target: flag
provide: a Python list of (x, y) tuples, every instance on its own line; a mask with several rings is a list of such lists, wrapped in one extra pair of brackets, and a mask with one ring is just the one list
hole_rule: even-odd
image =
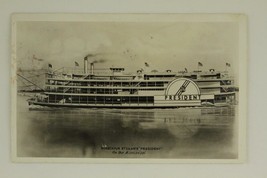
[(75, 66), (79, 66), (79, 63), (75, 61)]
[(231, 66), (230, 63), (226, 63), (226, 66), (229, 67)]
[(204, 65), (200, 62), (198, 62), (198, 66), (202, 66), (201, 67)]
[(39, 61), (44, 61), (44, 59), (37, 58), (34, 54), (33, 57), (33, 59)]
[(48, 66), (50, 68), (52, 68), (52, 64), (49, 63)]
[(34, 53), (33, 58), (33, 59), (37, 59)]
[(145, 66), (148, 67), (149, 67), (149, 65), (146, 61), (145, 63)]

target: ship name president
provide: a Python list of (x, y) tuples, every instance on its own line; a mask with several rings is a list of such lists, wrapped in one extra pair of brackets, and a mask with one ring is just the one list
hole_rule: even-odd
[(200, 94), (196, 94), (192, 95), (179, 95), (181, 96), (175, 95), (165, 95), (165, 100), (200, 100)]

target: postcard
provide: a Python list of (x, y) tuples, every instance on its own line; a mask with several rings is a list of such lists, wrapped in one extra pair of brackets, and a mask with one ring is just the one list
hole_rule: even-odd
[(246, 153), (247, 74), (247, 20), (245, 15), (239, 14), (12, 14), (12, 70), (12, 116), (11, 120), (12, 142), (12, 161), (17, 162), (43, 162), (128, 163), (239, 163), (244, 162)]

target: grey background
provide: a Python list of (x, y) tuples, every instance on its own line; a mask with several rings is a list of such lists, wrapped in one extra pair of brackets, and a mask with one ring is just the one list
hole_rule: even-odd
[[(265, 76), (266, 76), (267, 55), (266, 51), (267, 47), (267, 23), (266, 19), (267, 13), (266, 9), (267, 5), (267, 1), (263, 0), (248, 0), (244, 1), (236, 0), (226, 0), (222, 1), (206, 0), (147, 0), (145, 3), (141, 0), (104, 0), (92, 1), (88, 0), (66, 1), (61, 0), (55, 1), (51, 0), (43, 1), (26, 0), (22, 1), (18, 0), (0, 0), (0, 49), (1, 73), (0, 77), (1, 85), (1, 90), (0, 95), (1, 101), (0, 114), (1, 112), (0, 137), (1, 142), (0, 153), (0, 173), (1, 177), (60, 177), (167, 177), (222, 177), (233, 178), (240, 177), (244, 178), (257, 177), (263, 177), (267, 175), (266, 163), (267, 157), (267, 144), (266, 140), (267, 132), (266, 96), (267, 85)], [(249, 23), (249, 56), (250, 60), (248, 64), (249, 68), (248, 75), (249, 94), (248, 99), (248, 143), (248, 159), (246, 163), (242, 164), (164, 164), (149, 164), (145, 165), (141, 164), (126, 164), (124, 165), (118, 164), (37, 164), (11, 163), (10, 152), (10, 56), (10, 15), (14, 12), (41, 12), (45, 13), (54, 12), (78, 12), (82, 13), (95, 12), (104, 13), (102, 12), (141, 13), (228, 13), (244, 13), (248, 15)]]
[(221, 71), (225, 70), (226, 63), (232, 64), (228, 71), (232, 73), (238, 74), (238, 34), (238, 23), (234, 22), (130, 22), (48, 22), (44, 21), (40, 22), (32, 21), (34, 22), (19, 22), (17, 25), (17, 53), (18, 67), (22, 69), (33, 69), (42, 66), (32, 65), (32, 56), (34, 55), (38, 58), (44, 59), (43, 67), (47, 68), (47, 63), (52, 63), (54, 69), (61, 68), (63, 62), (65, 67), (74, 67), (74, 61), (78, 62), (82, 68), (83, 62), (83, 58), (88, 54), (97, 54), (96, 56), (90, 57), (89, 61), (104, 59), (107, 62), (100, 64), (96, 64), (95, 68), (123, 67), (126, 68), (126, 72), (134, 72), (141, 68), (145, 68), (145, 61), (150, 65), (149, 71), (153, 70), (164, 71), (167, 69), (174, 71), (183, 71), (185, 67), (190, 71), (197, 70), (198, 62), (203, 64), (202, 70), (207, 71), (211, 68)]

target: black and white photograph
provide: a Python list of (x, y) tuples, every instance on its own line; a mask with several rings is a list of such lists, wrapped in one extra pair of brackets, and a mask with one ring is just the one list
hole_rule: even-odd
[(246, 16), (238, 14), (14, 14), (12, 18), (12, 128), (12, 157), (14, 161), (52, 162), (56, 161), (71, 162), (104, 162), (171, 163), (175, 162), (194, 163), (216, 162), (235, 163), (244, 161), (245, 157), (247, 84), (246, 77), (247, 69)]

